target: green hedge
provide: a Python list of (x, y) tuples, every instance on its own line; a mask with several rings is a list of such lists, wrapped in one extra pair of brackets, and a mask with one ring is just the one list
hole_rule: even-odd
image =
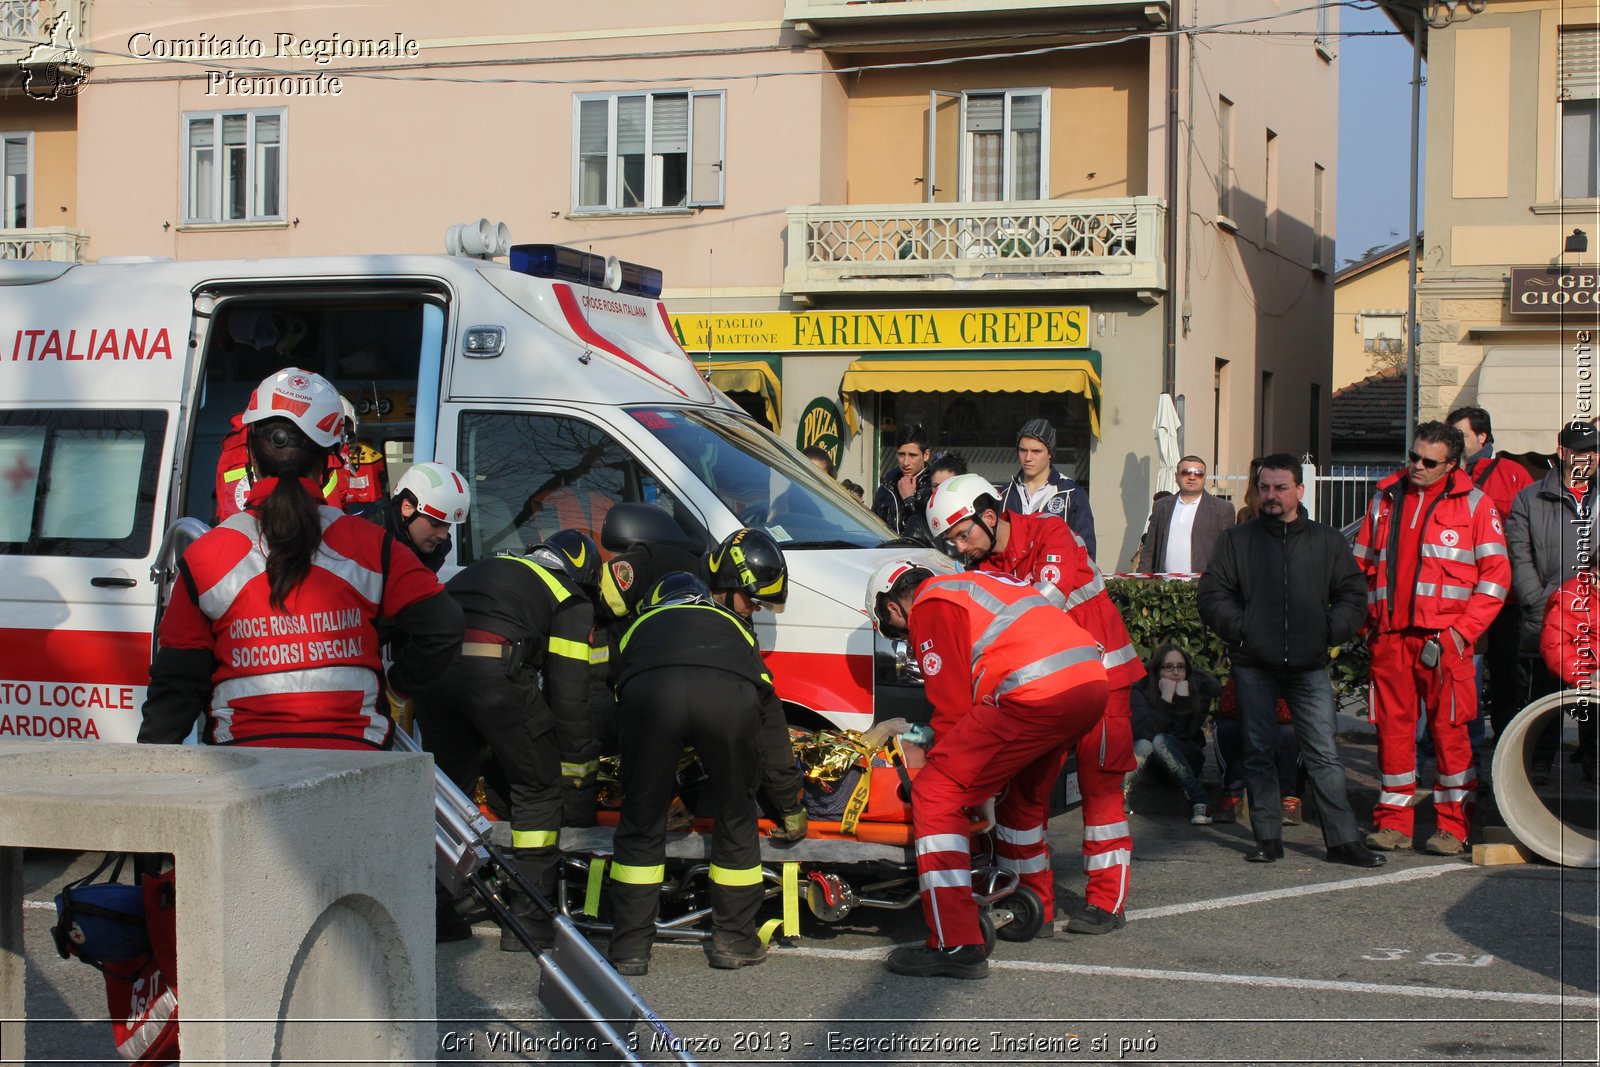
[[(1106, 581), (1107, 593), (1122, 615), (1141, 659), (1147, 659), (1155, 648), (1169, 640), (1185, 649), (1198, 667), (1226, 680), (1232, 670), (1225, 644), (1200, 621), (1196, 605), (1196, 581), (1183, 580), (1113, 578)], [(1343, 705), (1359, 700), (1367, 683), (1369, 656), (1364, 635), (1360, 635), (1336, 651), (1330, 672), (1336, 696)]]

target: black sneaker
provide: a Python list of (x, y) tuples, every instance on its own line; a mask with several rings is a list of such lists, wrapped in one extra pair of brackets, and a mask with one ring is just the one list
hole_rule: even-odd
[(987, 952), (982, 945), (966, 945), (948, 949), (939, 949), (923, 946), (898, 948), (891, 952), (885, 962), (887, 969), (896, 974), (918, 977), (949, 977), (961, 979), (982, 979), (988, 976)]
[(1107, 933), (1123, 928), (1126, 924), (1126, 916), (1124, 912), (1111, 913), (1095, 905), (1089, 905), (1071, 917), (1066, 926), (1066, 930), (1071, 933), (1098, 935)]

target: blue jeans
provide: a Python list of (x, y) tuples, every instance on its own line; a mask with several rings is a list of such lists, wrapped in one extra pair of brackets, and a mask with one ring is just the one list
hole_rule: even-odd
[[(1217, 718), (1215, 732), (1224, 788), (1228, 792), (1241, 792), (1244, 787), (1244, 744), (1243, 729), (1238, 719)], [(1279, 723), (1275, 743), (1277, 775), (1281, 796), (1300, 797), (1299, 744), (1291, 724)]]
[(1358, 840), (1359, 834), (1348, 796), (1344, 768), (1339, 760), (1336, 745), (1336, 711), (1327, 669), (1282, 672), (1235, 664), (1233, 671), (1241, 726), (1244, 731), (1244, 764), (1253, 833), (1257, 840), (1281, 839), (1281, 800), (1275, 763), (1277, 730), (1276, 701), (1280, 696), (1288, 703), (1311, 793), (1315, 799), (1327, 848)]
[(1141, 756), (1153, 756), (1155, 763), (1159, 766), (1182, 787), (1190, 805), (1207, 804), (1207, 794), (1198, 776), (1204, 766), (1204, 751), (1202, 747), (1172, 735), (1162, 733), (1149, 740), (1140, 740), (1135, 743), (1135, 754)]

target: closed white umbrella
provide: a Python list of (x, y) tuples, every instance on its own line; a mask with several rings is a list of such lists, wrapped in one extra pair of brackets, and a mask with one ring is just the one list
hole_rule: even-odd
[(1154, 482), (1155, 491), (1177, 492), (1176, 471), (1181, 458), (1178, 434), (1182, 422), (1171, 396), (1165, 393), (1159, 395), (1153, 427), (1156, 441), (1158, 466)]

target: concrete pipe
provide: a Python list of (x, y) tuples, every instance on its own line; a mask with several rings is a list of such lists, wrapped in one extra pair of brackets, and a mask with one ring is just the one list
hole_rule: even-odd
[(1588, 703), (1592, 714), (1600, 705), (1593, 691), (1568, 690), (1544, 696), (1525, 707), (1512, 721), (1497, 744), (1492, 765), (1494, 792), (1501, 816), (1519, 841), (1545, 859), (1567, 867), (1600, 868), (1600, 842), (1594, 829), (1569, 825), (1538, 796), (1529, 774), (1534, 741), (1553, 717), (1562, 715), (1567, 704)]

